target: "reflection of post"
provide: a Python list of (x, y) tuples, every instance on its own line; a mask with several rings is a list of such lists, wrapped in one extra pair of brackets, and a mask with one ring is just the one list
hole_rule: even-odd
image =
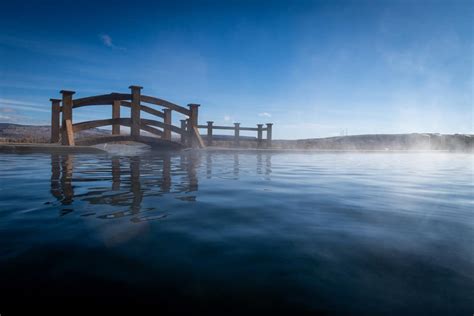
[(189, 191), (197, 191), (198, 189), (198, 180), (196, 172), (196, 165), (198, 165), (198, 162), (199, 158), (198, 153), (194, 152), (187, 157), (189, 158), (187, 162), (187, 172), (189, 180)]
[(239, 175), (239, 155), (238, 153), (234, 153), (234, 157), (233, 172), (234, 177), (238, 179)]
[(260, 151), (258, 154), (257, 152), (257, 174), (262, 174), (262, 155)]
[(60, 182), (63, 192), (64, 198), (63, 196), (62, 204), (70, 204), (73, 200), (74, 195), (72, 183), (73, 169), (73, 155), (66, 155), (62, 157), (62, 173)]
[(162, 180), (162, 186), (161, 188), (163, 192), (170, 192), (171, 184), (171, 157), (168, 155), (164, 155), (163, 160)]
[(270, 176), (272, 172), (271, 155), (272, 154), (267, 154), (266, 157), (266, 165), (265, 174), (266, 176)]
[(131, 212), (136, 213), (140, 211), (141, 202), (142, 200), (142, 196), (140, 180), (140, 156), (135, 156), (130, 158), (130, 179), (131, 193), (133, 194), (131, 206)]
[(120, 190), (120, 176), (121, 172), (120, 165), (120, 158), (116, 157), (112, 157), (112, 190), (116, 191)]
[(212, 154), (208, 152), (206, 154), (206, 177), (207, 179), (211, 179), (212, 177)]
[(60, 161), (60, 157), (56, 154), (52, 154), (51, 157), (51, 172), (50, 191), (51, 193), (56, 199), (61, 200), (62, 197), (60, 179), (61, 170)]

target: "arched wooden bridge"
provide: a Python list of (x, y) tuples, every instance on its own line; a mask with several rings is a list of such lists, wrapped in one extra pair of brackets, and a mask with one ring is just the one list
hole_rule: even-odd
[[(51, 130), (51, 142), (68, 146), (81, 145), (94, 145), (102, 143), (121, 141), (134, 141), (144, 143), (149, 145), (176, 149), (186, 147), (203, 147), (206, 146), (199, 133), (199, 128), (208, 127), (207, 145), (212, 137), (212, 127), (209, 135), (209, 126), (198, 125), (198, 112), (199, 104), (188, 104), (187, 108), (162, 99), (141, 94), (142, 87), (131, 85), (129, 93), (116, 93), (73, 99), (74, 91), (61, 90), (62, 99), (50, 99), (52, 103)], [(86, 106), (95, 106), (98, 105), (112, 105), (112, 118), (73, 123), (73, 109)], [(104, 126), (112, 126), (112, 135), (75, 139), (75, 133), (85, 130)], [(267, 146), (271, 141), (271, 123), (264, 129), (260, 123), (258, 128), (242, 128), (238, 122), (233, 128), (238, 140), (240, 130), (253, 130), (258, 131), (258, 142), (262, 144), (262, 132), (267, 130)], [(172, 125), (172, 112), (176, 112), (181, 117), (179, 126)], [(130, 117), (121, 117), (120, 107), (130, 108)], [(120, 126), (130, 127), (130, 132), (127, 136), (121, 132)], [(152, 119), (141, 118), (142, 111), (151, 115)], [(150, 136), (142, 135), (140, 131), (146, 131)], [(230, 129), (224, 126), (219, 129)]]

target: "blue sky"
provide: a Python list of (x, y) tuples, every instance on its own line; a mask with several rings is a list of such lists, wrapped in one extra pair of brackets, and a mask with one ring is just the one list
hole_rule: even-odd
[[(33, 124), (49, 124), (50, 110), (49, 98), (59, 97), (59, 89), (77, 90), (76, 97), (113, 92), (126, 92), (131, 84), (144, 86), (143, 94), (157, 96), (179, 104), (200, 103), (200, 124), (210, 119), (225, 126), (240, 121), (243, 127), (273, 121), (275, 138), (307, 138), (340, 135), (343, 129), (351, 134), (424, 132), (457, 133), (473, 133), (473, 1), (178, 1), (172, 2), (140, 1), (11, 1), (2, 5), (0, 19), (0, 121)], [(75, 121), (110, 117), (111, 109), (105, 105), (80, 109), (74, 117)]]

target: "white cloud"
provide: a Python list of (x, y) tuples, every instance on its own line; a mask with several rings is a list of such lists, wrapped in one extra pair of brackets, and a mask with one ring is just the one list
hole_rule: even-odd
[(107, 47), (115, 49), (124, 50), (125, 50), (125, 48), (117, 46), (113, 41), (110, 35), (106, 34), (100, 34), (99, 36), (102, 41), (103, 44)]
[(259, 113), (258, 116), (261, 117), (265, 117), (269, 118), (273, 116), (269, 113), (267, 112), (261, 112), (263, 113)]
[(228, 115), (225, 115), (224, 117), (224, 121), (230, 121), (231, 119), (232, 118)]

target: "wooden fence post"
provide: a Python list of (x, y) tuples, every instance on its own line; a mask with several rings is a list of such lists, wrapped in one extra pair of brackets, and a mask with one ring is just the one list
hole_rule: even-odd
[(60, 114), (61, 110), (60, 105), (61, 99), (49, 99), (52, 103), (51, 112), (51, 137), (50, 142), (53, 143), (58, 143), (60, 138)]
[(263, 128), (263, 124), (257, 124), (257, 130), (258, 128), (257, 135), (257, 148), (261, 148), (262, 146), (262, 142)]
[(212, 146), (213, 140), (213, 121), (207, 121), (207, 146)]
[[(119, 119), (120, 117), (120, 111), (121, 101), (119, 100), (115, 100), (114, 102), (113, 100), (112, 111), (112, 118), (115, 119)], [(120, 135), (120, 124), (113, 124), (112, 127), (112, 135)]]
[[(182, 123), (181, 124), (181, 128), (183, 131), (187, 131), (186, 120), (187, 119), (183, 119), (179, 121)], [(180, 138), (181, 144), (185, 145), (186, 143), (186, 137), (185, 133), (182, 133), (181, 136), (181, 140)]]
[(194, 133), (194, 128), (196, 127), (197, 129), (198, 121), (198, 109), (200, 105), (198, 104), (188, 104), (189, 110), (190, 110), (190, 114), (187, 126), (189, 138), (189, 145), (194, 148), (197, 143), (195, 139), (195, 137), (193, 137)]
[(134, 137), (139, 137), (140, 135), (140, 105), (141, 91), (142, 87), (140, 86), (135, 86), (133, 85), (129, 87), (131, 90), (131, 136)]
[(272, 127), (273, 123), (266, 123), (267, 129), (267, 148), (271, 148), (272, 146)]
[(69, 120), (71, 125), (72, 125), (72, 105), (73, 107), (72, 95), (76, 92), (72, 91), (62, 90), (60, 92), (62, 95), (62, 144), (65, 145), (75, 145), (70, 142), (71, 138), (73, 139), (74, 135), (73, 134), (71, 135), (72, 131), (68, 130), (66, 122)]
[(167, 140), (171, 140), (171, 130), (170, 126), (172, 123), (172, 119), (171, 115), (172, 110), (170, 109), (165, 109), (163, 110), (164, 114), (164, 124), (168, 124), (164, 126), (163, 139)]
[(234, 123), (234, 146), (238, 147), (240, 143), (240, 123)]

